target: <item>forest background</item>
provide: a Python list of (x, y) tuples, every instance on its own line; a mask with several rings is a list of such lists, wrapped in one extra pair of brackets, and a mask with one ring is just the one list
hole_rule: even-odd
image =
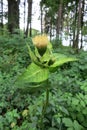
[[(0, 13), (1, 14), (0, 18), (2, 26), (5, 21), (8, 22), (8, 27), (10, 19), (12, 19), (11, 22), (13, 22), (13, 25), (15, 27), (11, 27), (16, 29), (21, 28), (26, 32), (26, 35), (28, 35), (28, 28), (30, 28), (30, 32), (31, 32), (31, 28), (39, 30), (42, 34), (43, 32), (49, 34), (50, 38), (54, 37), (58, 35), (62, 41), (63, 38), (63, 43), (68, 42), (68, 46), (69, 44), (69, 40), (73, 47), (74, 46), (82, 47), (82, 42), (83, 40), (83, 45), (84, 49), (86, 46), (85, 44), (86, 38), (86, 14), (86, 6), (86, 0), (82, 1), (79, 3), (75, 1), (74, 0), (71, 4), (70, 2), (72, 1), (61, 1), (61, 3), (56, 1), (53, 2), (49, 0), (48, 2), (42, 1), (29, 1), (25, 0), (13, 1), (12, 3), (9, 1), (4, 0), (4, 1), (1, 0), (1, 5), (0, 3), (1, 8)], [(65, 39), (70, 39), (66, 42), (66, 40)], [(55, 4), (58, 3), (58, 6)], [(14, 20), (16, 18), (15, 23)], [(10, 26), (9, 28), (10, 30), (11, 31)], [(59, 10), (58, 8), (59, 5)], [(13, 12), (14, 9), (14, 14)], [(52, 15), (50, 14), (53, 13)], [(80, 45), (75, 45), (78, 44)], [(14, 7), (13, 5), (14, 3)], [(8, 17), (7, 15), (8, 13)], [(62, 38), (61, 37), (62, 34)], [(84, 44), (85, 46), (84, 48)], [(13, 7), (10, 7), (11, 6)], [(66, 8), (63, 8), (64, 7)], [(13, 14), (15, 15), (12, 15)], [(11, 18), (12, 17), (14, 18)], [(11, 26), (11, 23), (10, 24)], [(31, 27), (32, 26), (34, 27)]]
[[(34, 8), (34, 0), (0, 0), (0, 130), (59, 130), (87, 130), (87, 1), (85, 0), (41, 0)], [(56, 72), (52, 73), (49, 77), (49, 83), (33, 84), (35, 85), (33, 89), (31, 89), (32, 84), (23, 84), (20, 86), (15, 85), (15, 82), (17, 79), (26, 69), (32, 62), (29, 55), (27, 44), (34, 50), (33, 43), (32, 45), (32, 40), (35, 36), (39, 36), (41, 34), (45, 34), (48, 36), (49, 40), (53, 47), (53, 52), (67, 57), (72, 57), (78, 59), (77, 61), (73, 62), (67, 63), (57, 68)], [(49, 99), (49, 104), (44, 114), (43, 121), (42, 118), (42, 114), (44, 101), (46, 94), (44, 90), (44, 85), (50, 86)], [(39, 9), (39, 15), (37, 12), (37, 8)], [(39, 23), (34, 19), (38, 19)], [(34, 26), (37, 25), (37, 28)]]

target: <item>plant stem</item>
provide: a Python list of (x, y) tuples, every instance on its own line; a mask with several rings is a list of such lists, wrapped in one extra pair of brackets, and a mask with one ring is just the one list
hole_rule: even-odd
[(49, 89), (47, 87), (46, 94), (46, 109), (49, 103)]
[(41, 130), (44, 130), (44, 122), (43, 124), (44, 117), (46, 113), (46, 110), (48, 106), (49, 102), (49, 89), (47, 87), (46, 92), (46, 99), (43, 105), (42, 111), (41, 122), (41, 127), (40, 125)]

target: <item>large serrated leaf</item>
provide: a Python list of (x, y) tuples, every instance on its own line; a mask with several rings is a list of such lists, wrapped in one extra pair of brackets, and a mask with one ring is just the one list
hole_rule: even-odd
[(20, 82), (23, 83), (21, 82), (26, 83), (39, 83), (44, 81), (48, 79), (49, 75), (49, 70), (47, 68), (43, 68), (33, 63), (31, 63), (23, 74), (18, 77), (17, 82)]
[(54, 53), (53, 57), (54, 63), (51, 65), (50, 65), (49, 69), (51, 70), (64, 64), (65, 63), (73, 61), (76, 61), (78, 59), (74, 58), (68, 57), (62, 54), (60, 54)]

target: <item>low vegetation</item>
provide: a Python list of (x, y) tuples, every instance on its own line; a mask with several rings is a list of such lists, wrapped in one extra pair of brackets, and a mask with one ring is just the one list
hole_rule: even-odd
[[(0, 36), (0, 100), (0, 130), (41, 130), (41, 120), (42, 108), (46, 94), (43, 89), (44, 83), (39, 87), (41, 88), (36, 91), (35, 89), (31, 90), (30, 90), (28, 85), (23, 85), (19, 88), (15, 86), (15, 82), (19, 76), (26, 70), (27, 66), (32, 62), (28, 53), (28, 49), (26, 43), (30, 43), (29, 44), (33, 50), (31, 39), (27, 38), (24, 39), (23, 35), (21, 33), (20, 36), (15, 34), (16, 35), (10, 36), (12, 37), (6, 36)], [(86, 130), (87, 128), (87, 74), (87, 52), (82, 50), (80, 50), (77, 55), (72, 48), (68, 47), (64, 47), (62, 46), (58, 47), (56, 43), (56, 48), (54, 45), (54, 52), (64, 54), (68, 56), (75, 57), (79, 60), (79, 61), (66, 63), (56, 70), (56, 72), (52, 73), (49, 78), (50, 87), (49, 98), (49, 104), (44, 115), (43, 123), (45, 127), (44, 126), (44, 130)], [(48, 85), (49, 88), (49, 84), (45, 84)]]

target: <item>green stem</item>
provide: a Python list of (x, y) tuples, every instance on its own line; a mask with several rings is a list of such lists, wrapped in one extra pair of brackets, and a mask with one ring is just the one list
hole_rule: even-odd
[(49, 103), (49, 89), (47, 89), (46, 92), (46, 109)]
[(47, 108), (49, 103), (49, 89), (47, 87), (46, 92), (46, 100), (44, 104), (43, 105), (42, 112), (41, 121), (41, 125), (40, 126), (41, 130), (44, 130), (44, 122), (43, 124), (44, 117), (46, 113)]

